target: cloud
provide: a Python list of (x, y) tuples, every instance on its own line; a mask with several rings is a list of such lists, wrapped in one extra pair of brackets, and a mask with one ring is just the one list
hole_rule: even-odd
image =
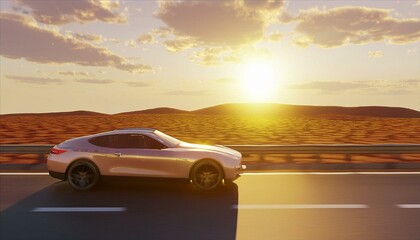
[(173, 31), (173, 30), (167, 27), (160, 27), (156, 29), (153, 29), (149, 34), (156, 38), (156, 37), (165, 38), (174, 32)]
[(159, 9), (156, 16), (164, 22), (169, 28), (173, 29), (176, 36), (185, 36), (192, 37), (203, 44), (235, 46), (253, 43), (257, 42), (263, 38), (265, 29), (268, 24), (276, 20), (284, 5), (284, 0), (263, 0), (259, 1), (241, 0), (225, 0), (223, 1), (169, 1), (161, 2)]
[(116, 44), (120, 43), (120, 41), (118, 39), (114, 38), (108, 38), (110, 39), (106, 39), (110, 42)]
[(52, 78), (34, 77), (27, 76), (9, 75), (5, 75), (6, 78), (19, 81), (19, 82), (26, 83), (42, 85), (53, 84), (60, 84), (64, 83), (64, 80), (56, 78)]
[(143, 82), (127, 82), (126, 84), (130, 86), (131, 87), (147, 87), (152, 86), (152, 84)]
[(176, 90), (174, 91), (169, 91), (164, 93), (165, 95), (182, 96), (199, 96), (208, 95), (208, 91), (206, 90)]
[(77, 82), (82, 83), (97, 84), (107, 84), (114, 83), (115, 81), (107, 79), (78, 79), (74, 81)]
[[(252, 54), (245, 54), (244, 49), (252, 46), (256, 43), (263, 40), (267, 40), (265, 33), (268, 26), (273, 23), (279, 22), (279, 18), (285, 5), (286, 0), (226, 0), (214, 1), (187, 0), (183, 1), (164, 1), (160, 2), (158, 11), (154, 14), (166, 24), (166, 29), (160, 29), (161, 37), (167, 38), (170, 34), (174, 37), (163, 42), (163, 44), (168, 51), (177, 52), (194, 49), (190, 56), (190, 60), (199, 64), (206, 66), (211, 66), (221, 64), (228, 62), (239, 62), (245, 57)], [(275, 34), (269, 37), (272, 40), (278, 41), (282, 35)], [(150, 33), (157, 37), (158, 32), (152, 32)]]
[(137, 46), (136, 41), (132, 40), (128, 40), (126, 41), (125, 42), (125, 46), (131, 47), (132, 48), (136, 48)]
[(220, 46), (216, 46), (212, 47), (210, 46), (208, 47), (199, 48), (196, 52), (195, 50), (190, 57), (191, 61), (195, 62), (198, 64), (205, 66), (213, 66), (228, 63), (237, 63), (242, 62), (243, 59), (256, 58), (261, 58), (268, 57), (270, 54), (267, 49), (263, 48), (258, 48), (251, 46), (245, 46), (233, 48)]
[(392, 18), (390, 10), (361, 7), (339, 7), (325, 10), (312, 9), (301, 11), (294, 20), (298, 22), (295, 29), (298, 35), (294, 42), (296, 44), (303, 47), (313, 44), (326, 48), (337, 47), (348, 44), (364, 44), (372, 42), (384, 41), (395, 44), (405, 44), (415, 42), (420, 40), (420, 19), (406, 19)]
[(72, 76), (93, 76), (94, 74), (88, 72), (76, 71), (61, 71), (57, 73), (61, 75)]
[(379, 58), (383, 57), (383, 52), (381, 51), (369, 51), (368, 54), (369, 57), (372, 58)]
[(310, 82), (299, 84), (295, 84), (289, 85), (290, 89), (302, 90), (319, 91), (320, 94), (343, 93), (343, 92), (364, 93), (385, 94), (389, 94), (393, 93), (397, 94), (406, 93), (412, 93), (420, 89), (420, 79), (408, 79), (406, 80), (383, 80), (361, 81), (352, 82), (330, 81), (318, 81)]
[(295, 84), (288, 86), (293, 89), (307, 90), (311, 90), (332, 91), (343, 91), (355, 89), (362, 89), (370, 87), (368, 84), (359, 82), (353, 83), (346, 82), (332, 81), (326, 82), (328, 81), (314, 81), (316, 82), (311, 82), (300, 84)]
[(414, 48), (407, 50), (407, 53), (411, 54), (416, 53), (417, 53), (418, 49), (417, 48)]
[(110, 52), (108, 49), (94, 46), (86, 42), (74, 38), (70, 36), (63, 36), (57, 31), (38, 27), (32, 18), (15, 14), (0, 12), (0, 27), (1, 31), (0, 40), (0, 55), (8, 58), (17, 59), (25, 59), (29, 61), (40, 63), (53, 63), (58, 64), (71, 63), (86, 66), (96, 66), (113, 67), (124, 71), (133, 72), (150, 72), (154, 70), (151, 66), (142, 64), (132, 64), (122, 57)]
[(138, 40), (137, 41), (142, 44), (152, 44), (157, 42), (153, 34), (149, 33), (142, 35), (136, 39)]
[(102, 35), (88, 34), (83, 34), (75, 33), (73, 34), (72, 34), (74, 38), (84, 41), (88, 41), (97, 43), (101, 43), (104, 42), (105, 39), (104, 38)]
[(198, 46), (199, 43), (198, 42), (195, 38), (187, 37), (180, 37), (174, 40), (168, 40), (164, 42), (163, 43), (164, 46), (168, 51), (173, 52), (178, 52), (183, 50), (192, 48), (193, 47)]
[(273, 42), (279, 42), (281, 40), (282, 36), (282, 34), (278, 32), (273, 32), (272, 34), (271, 32), (267, 38), (268, 41)]
[(75, 22), (84, 23), (95, 21), (101, 21), (109, 23), (122, 23), (126, 22), (126, 18), (117, 11), (120, 7), (118, 1), (113, 1), (109, 0), (105, 1), (99, 0), (55, 0), (51, 1), (41, 0), (15, 0), (20, 9), (24, 12), (28, 11), (38, 22), (46, 24), (59, 25)]
[(221, 78), (214, 80), (218, 83), (236, 83), (239, 81), (235, 78), (229, 77), (224, 77), (226, 78)]
[(194, 52), (194, 53), (190, 58), (192, 61), (205, 66), (209, 66), (218, 65), (223, 63), (229, 60), (233, 61), (235, 59), (233, 58), (228, 58), (227, 54), (229, 54), (230, 50), (230, 49), (223, 47), (206, 47), (208, 48), (201, 49), (198, 51)]
[(409, 80), (404, 80), (402, 81), (407, 82), (413, 84), (420, 84), (420, 79), (407, 79)]
[(279, 22), (284, 23), (289, 23), (293, 21), (294, 19), (294, 17), (290, 14), (286, 12), (283, 12), (279, 17)]

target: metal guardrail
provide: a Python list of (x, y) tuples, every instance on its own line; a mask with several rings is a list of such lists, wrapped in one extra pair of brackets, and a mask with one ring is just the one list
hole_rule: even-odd
[(13, 154), (48, 154), (50, 151), (54, 146), (55, 145), (39, 145), (19, 144), (3, 144), (5, 145), (0, 145), (0, 154), (8, 154), (6, 153)]
[[(259, 155), (259, 161), (264, 162), (267, 154), (286, 154), (286, 162), (293, 162), (293, 158), (290, 154), (314, 154), (314, 159), (320, 159), (320, 154), (345, 154), (345, 160), (351, 163), (351, 156), (357, 154), (389, 154), (393, 155), (408, 154), (420, 154), (420, 144), (307, 144), (303, 145), (225, 145), (240, 152), (245, 156), (252, 154), (256, 154)], [(0, 145), (0, 154), (38, 154), (40, 159), (45, 159), (45, 154), (48, 154), (51, 149), (54, 145), (48, 145), (6, 144), (4, 145)]]

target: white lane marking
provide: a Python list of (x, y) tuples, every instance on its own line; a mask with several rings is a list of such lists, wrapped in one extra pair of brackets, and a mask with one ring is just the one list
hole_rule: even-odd
[(0, 176), (45, 176), (50, 174), (47, 172), (0, 172)]
[(121, 212), (126, 211), (126, 207), (37, 207), (39, 208), (35, 208), (30, 212)]
[(409, 208), (407, 209), (416, 208), (420, 208), (420, 204), (397, 204), (397, 207), (402, 208)]
[(420, 172), (246, 172), (240, 174), (243, 176), (266, 175), (318, 175), (419, 175), (420, 173)]
[(232, 208), (237, 209), (360, 209), (369, 208), (369, 206), (364, 204), (298, 204), (266, 205), (254, 204), (246, 205), (240, 204), (242, 205), (233, 205)]

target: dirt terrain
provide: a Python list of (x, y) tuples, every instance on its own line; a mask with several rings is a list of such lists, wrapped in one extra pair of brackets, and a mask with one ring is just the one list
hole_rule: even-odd
[[(96, 114), (66, 115), (2, 115), (0, 121), (0, 144), (57, 144), (67, 139), (90, 134), (122, 128), (137, 127), (147, 127), (154, 128), (185, 141), (199, 143), (229, 145), (252, 144), (332, 144), (355, 143), (365, 144), (382, 143), (420, 143), (420, 118), (401, 118), (331, 115), (307, 116), (251, 115), (222, 115), (190, 114), (131, 114), (109, 115)], [(27, 155), (17, 159), (12, 156), (5, 154), (1, 156), (0, 163), (35, 163), (40, 161), (36, 156)], [(353, 161), (367, 162), (378, 161), (378, 156), (354, 156)], [(344, 156), (325, 156), (323, 162), (345, 162)], [(297, 160), (301, 158), (303, 162), (314, 161), (313, 156), (297, 156)], [(411, 156), (404, 156), (405, 160), (420, 161), (418, 154)], [(380, 161), (399, 161), (399, 158), (382, 156)], [(284, 161), (284, 156), (276, 156), (269, 161)], [(246, 161), (257, 161), (251, 158)]]

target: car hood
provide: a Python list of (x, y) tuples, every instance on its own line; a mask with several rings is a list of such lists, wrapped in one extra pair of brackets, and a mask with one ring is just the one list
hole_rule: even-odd
[(241, 153), (233, 149), (220, 145), (210, 146), (212, 145), (195, 144), (182, 142), (177, 146), (180, 148), (184, 148), (202, 150), (206, 150), (221, 153), (235, 156), (240, 158), (241, 157), (242, 157)]

